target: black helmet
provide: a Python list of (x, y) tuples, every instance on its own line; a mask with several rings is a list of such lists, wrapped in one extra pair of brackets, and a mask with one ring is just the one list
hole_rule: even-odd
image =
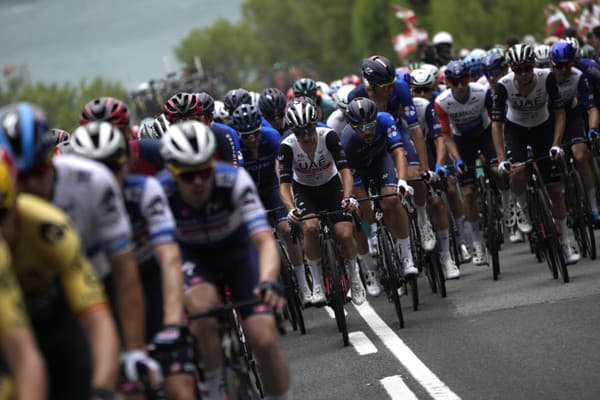
[(376, 55), (362, 60), (361, 69), (363, 78), (372, 84), (381, 85), (392, 83), (395, 79), (395, 69), (391, 62), (385, 57)]
[(214, 100), (208, 93), (204, 92), (199, 92), (198, 95), (200, 103), (203, 109), (203, 113), (204, 115), (212, 117), (213, 115), (214, 109), (215, 107)]
[(261, 119), (262, 115), (258, 107), (254, 105), (248, 104), (243, 104), (236, 108), (232, 115), (232, 127), (242, 134), (255, 131), (259, 129), (261, 125)]
[(258, 106), (262, 114), (266, 117), (272, 117), (278, 115), (283, 114), (285, 109), (286, 103), (286, 98), (282, 91), (276, 88), (266, 88), (261, 94), (259, 99)]
[(247, 90), (242, 88), (233, 89), (228, 92), (225, 97), (224, 102), (226, 110), (232, 115), (237, 107), (243, 104), (252, 104), (252, 99), (250, 94)]
[(352, 125), (358, 125), (367, 123), (375, 120), (377, 116), (377, 108), (375, 103), (371, 99), (362, 97), (357, 97), (348, 103), (348, 107), (344, 113), (346, 120)]

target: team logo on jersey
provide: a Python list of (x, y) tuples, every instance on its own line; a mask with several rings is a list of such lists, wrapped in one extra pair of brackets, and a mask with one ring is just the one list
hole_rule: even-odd
[(44, 223), (39, 226), (39, 234), (43, 241), (51, 245), (59, 242), (65, 236), (65, 231), (69, 229), (69, 226), (66, 224)]
[(387, 136), (388, 138), (392, 138), (398, 134), (398, 133), (397, 129), (395, 125), (391, 125), (387, 130)]
[(255, 203), (256, 201), (256, 197), (252, 189), (253, 188), (247, 187), (241, 196), (242, 204), (243, 206)]
[(102, 197), (101, 202), (101, 206), (104, 207), (104, 212), (108, 214), (116, 212), (116, 204), (115, 206), (116, 195), (113, 189), (111, 188), (107, 188), (107, 189)]
[(159, 196), (155, 196), (151, 201), (148, 206), (149, 212), (151, 216), (154, 216), (163, 214), (165, 210), (165, 205), (163, 199)]

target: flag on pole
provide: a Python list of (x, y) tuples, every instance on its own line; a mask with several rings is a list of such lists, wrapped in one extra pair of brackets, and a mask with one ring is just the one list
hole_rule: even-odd
[(570, 24), (568, 20), (562, 11), (556, 9), (555, 12), (548, 16), (546, 22), (546, 36), (556, 36), (561, 38), (564, 37), (564, 33), (565, 29), (569, 28)]
[(420, 42), (429, 40), (427, 31), (419, 29), (412, 25), (417, 22), (417, 17), (414, 11), (394, 4), (392, 7), (395, 13), (395, 16), (403, 21), (405, 25), (405, 31), (393, 37), (392, 40), (394, 45), (394, 49), (398, 54), (399, 57), (404, 58), (410, 53), (416, 51), (419, 43)]

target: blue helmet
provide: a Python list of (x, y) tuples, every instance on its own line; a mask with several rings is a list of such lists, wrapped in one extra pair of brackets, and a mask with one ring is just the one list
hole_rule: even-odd
[(498, 68), (503, 68), (507, 66), (506, 60), (504, 56), (499, 53), (490, 53), (484, 57), (481, 63), (481, 68), (482, 66), (483, 71), (489, 71)]
[(444, 74), (446, 79), (460, 79), (465, 77), (469, 75), (469, 71), (466, 65), (463, 61), (450, 61), (447, 65), (446, 70), (445, 68)]
[(558, 42), (553, 44), (551, 48), (551, 58), (554, 63), (574, 62), (576, 52), (574, 48), (571, 43), (565, 42)]
[(468, 68), (471, 76), (479, 76), (482, 74), (481, 63), (486, 54), (484, 50), (480, 49), (474, 49), (465, 57), (464, 62)]
[(42, 162), (47, 161), (49, 156), (54, 151), (54, 139), (50, 131), (50, 126), (43, 112), (39, 108), (28, 103), (22, 102), (9, 105), (0, 109), (0, 146), (8, 149), (14, 158), (19, 172), (27, 171)]
[(243, 104), (236, 108), (232, 115), (232, 124), (233, 128), (237, 130), (241, 134), (258, 130), (261, 126), (261, 122), (262, 115), (257, 105)]

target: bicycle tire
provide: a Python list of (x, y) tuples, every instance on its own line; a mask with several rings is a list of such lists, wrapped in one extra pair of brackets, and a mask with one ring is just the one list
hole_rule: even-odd
[(427, 277), (432, 293), (437, 294), (438, 290), (438, 281), (436, 275), (436, 271), (432, 264), (428, 259), (425, 266), (425, 273)]
[(486, 235), (487, 246), (492, 258), (492, 270), (493, 280), (497, 281), (500, 273), (499, 252), (499, 234), (497, 230), (497, 221), (500, 217), (497, 213), (498, 207), (496, 195), (493, 190), (489, 185), (486, 185), (485, 190), (485, 203), (484, 207), (485, 211)]
[(287, 305), (290, 315), (290, 321), (294, 330), (300, 330), (301, 335), (306, 333), (306, 332), (302, 309), (299, 293), (298, 286), (295, 279), (293, 269), (286, 254), (282, 260), (281, 271), (282, 279), (284, 283), (287, 301)]
[(380, 248), (381, 261), (383, 265), (383, 269), (387, 275), (384, 287), (386, 291), (394, 304), (397, 317), (401, 328), (405, 327), (399, 291), (400, 287), (400, 278), (398, 270), (398, 258), (394, 257), (393, 246), (390, 234), (385, 226), (382, 226), (378, 232), (378, 241)]
[(574, 221), (575, 223), (574, 230), (576, 238), (579, 236), (578, 244), (581, 250), (582, 256), (587, 257), (588, 255), (591, 260), (596, 260), (596, 246), (594, 232), (594, 223), (591, 212), (591, 208), (583, 182), (581, 175), (577, 170), (573, 170), (568, 178), (571, 183), (574, 190), (574, 198), (576, 206), (574, 210), (575, 217)]
[(443, 298), (447, 297), (446, 285), (445, 281), (445, 277), (439, 256), (439, 254), (433, 252), (429, 254), (429, 262), (432, 268), (435, 272), (435, 276), (436, 282), (440, 296)]
[(543, 189), (535, 188), (528, 188), (527, 193), (529, 213), (533, 231), (532, 229), (531, 237), (535, 239), (535, 249), (538, 251), (545, 261), (554, 279), (558, 278), (557, 264), (553, 261), (553, 253), (548, 247), (548, 242), (547, 238), (548, 234), (545, 228), (544, 220), (540, 195), (540, 193), (543, 198), (544, 194)]
[[(547, 194), (542, 188), (537, 188), (537, 196), (539, 200), (538, 207), (540, 207), (541, 215), (544, 227), (546, 233), (547, 247), (548, 252), (551, 253), (551, 257), (554, 267), (562, 277), (565, 284), (569, 282), (569, 276), (565, 258), (560, 244), (558, 231), (553, 216), (549, 198), (548, 199)], [(567, 234), (565, 231), (563, 234)]]
[(328, 271), (329, 284), (330, 288), (330, 297), (329, 299), (331, 308), (333, 309), (338, 329), (341, 333), (344, 347), (349, 345), (349, 339), (346, 319), (344, 311), (345, 297), (345, 293), (343, 289), (341, 272), (340, 271), (340, 266), (338, 266), (339, 259), (336, 255), (335, 243), (331, 240), (325, 240), (325, 249), (322, 260)]

